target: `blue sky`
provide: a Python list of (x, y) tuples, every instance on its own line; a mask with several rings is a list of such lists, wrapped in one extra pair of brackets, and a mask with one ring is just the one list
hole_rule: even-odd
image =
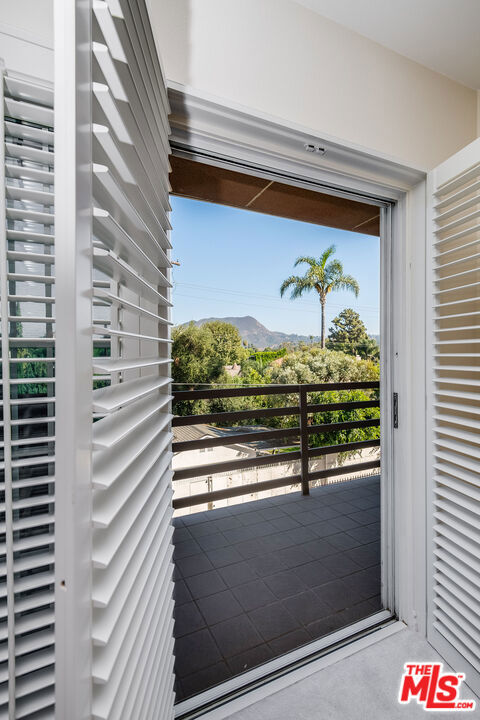
[(294, 269), (295, 259), (300, 255), (318, 256), (330, 244), (336, 244), (336, 257), (343, 262), (345, 272), (356, 277), (361, 288), (358, 299), (350, 292), (331, 293), (326, 305), (327, 330), (332, 319), (345, 307), (351, 307), (358, 311), (370, 334), (379, 334), (379, 239), (374, 237), (184, 198), (172, 197), (172, 258), (182, 264), (173, 268), (173, 322), (177, 324), (206, 317), (253, 316), (270, 330), (307, 335), (320, 335), (320, 306), (316, 294), (312, 293), (292, 302), (286, 294), (282, 300), (278, 291), (283, 280), (291, 274), (303, 274), (306, 265)]

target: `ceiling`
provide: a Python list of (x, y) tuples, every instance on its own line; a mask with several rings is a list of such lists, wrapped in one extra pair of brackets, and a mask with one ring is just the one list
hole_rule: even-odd
[(378, 207), (344, 198), (334, 196), (256, 177), (179, 157), (172, 155), (170, 181), (172, 194), (245, 209), (258, 212), (375, 236), (380, 234)]
[(480, 0), (295, 0), (300, 4), (394, 51), (471, 88), (480, 89)]

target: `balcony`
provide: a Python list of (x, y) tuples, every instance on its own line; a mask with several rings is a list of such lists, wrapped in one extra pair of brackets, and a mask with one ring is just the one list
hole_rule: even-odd
[[(379, 417), (357, 419), (359, 409), (378, 415), (378, 383), (371, 382), (191, 391), (176, 392), (175, 403), (234, 397), (262, 397), (266, 404), (280, 403), (280, 407), (265, 407), (174, 417), (173, 428), (189, 428), (190, 433), (176, 434), (174, 487), (182, 483), (183, 493), (174, 494), (176, 605), (175, 615), (177, 702), (187, 698), (382, 610), (380, 595), (380, 525), (379, 438), (320, 445), (325, 436), (379, 426)], [(292, 427), (280, 428), (230, 427), (231, 423), (274, 417), (292, 417)], [(209, 462), (212, 453), (202, 454), (202, 464), (192, 465), (192, 452), (210, 448), (233, 448), (234, 459)], [(352, 452), (376, 454), (349, 464), (334, 464), (332, 459)], [(241, 477), (255, 467), (270, 472), (267, 480), (259, 479), (242, 484)], [(348, 413), (351, 419), (317, 424), (318, 413)], [(188, 480), (211, 489), (191, 495), (185, 484)], [(362, 390), (370, 397), (365, 400), (344, 400), (345, 394)], [(331, 392), (341, 392), (341, 402), (326, 402)], [(208, 422), (220, 426), (207, 433)], [(182, 468), (182, 455), (191, 459)], [(224, 482), (227, 472), (235, 483)], [(269, 477), (274, 467), (278, 477)]]

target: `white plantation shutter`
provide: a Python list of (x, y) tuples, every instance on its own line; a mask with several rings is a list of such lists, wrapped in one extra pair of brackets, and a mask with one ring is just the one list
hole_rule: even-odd
[(480, 689), (480, 139), (431, 172), (430, 183), (432, 198), (431, 222), (432, 234), (432, 371), (430, 393), (430, 410), (432, 454), (431, 467), (431, 497), (432, 517), (430, 542), (431, 559), (429, 597), (429, 640), (458, 671), (466, 672), (466, 682), (478, 693)]
[(110, 384), (93, 390), (93, 410), (97, 420), (93, 426), (93, 583), (92, 587), (93, 691), (92, 714), (95, 719), (165, 717), (172, 715), (173, 621), (171, 535), (171, 454), (169, 356), (170, 261), (168, 183), (168, 103), (144, 4), (121, 2), (115, 6), (96, 0), (93, 4), (93, 142), (93, 293), (94, 351), (109, 357), (94, 357), (93, 369)]
[[(71, 102), (58, 107), (56, 133), (62, 132), (62, 162), (58, 175), (61, 233), (72, 240), (70, 251), (63, 247), (58, 257), (58, 367), (58, 471), (68, 480), (58, 501), (66, 511), (61, 522), (66, 545), (58, 550), (58, 578), (64, 579), (63, 589), (57, 589), (59, 611), (57, 681), (57, 717), (107, 719), (173, 718), (173, 627), (172, 534), (170, 342), (169, 135), (167, 95), (144, 0), (93, 1), (90, 16), (77, 4), (57, 2), (58, 45), (56, 95), (72, 92)], [(70, 203), (76, 204), (78, 224), (63, 209)], [(79, 494), (82, 512), (71, 509), (75, 492)], [(85, 123), (91, 112), (90, 137), (85, 136)], [(86, 666), (90, 668), (89, 685), (81, 674)], [(77, 136), (77, 144), (72, 143), (70, 131)], [(81, 51), (88, 45), (88, 58)], [(71, 658), (77, 649), (81, 658)]]
[(53, 170), (53, 89), (31, 78), (17, 76), (7, 69), (1, 76), (2, 112), (2, 187), (0, 243), (0, 281), (2, 384), (2, 421), (0, 573), (0, 718), (52, 718), (54, 702), (54, 520), (55, 396), (54, 372), (55, 262)]

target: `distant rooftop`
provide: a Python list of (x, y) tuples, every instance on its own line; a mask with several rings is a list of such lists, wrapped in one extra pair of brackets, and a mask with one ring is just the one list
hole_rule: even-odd
[(174, 442), (195, 441), (207, 437), (216, 437), (220, 435), (219, 429), (206, 424), (198, 424), (196, 425), (173, 427), (173, 436)]
[[(181, 442), (197, 440), (208, 437), (222, 437), (244, 433), (252, 433), (271, 430), (271, 428), (257, 425), (247, 426), (239, 426), (224, 428), (220, 428), (205, 424), (197, 424), (197, 425), (173, 427), (174, 442)], [(269, 450), (280, 447), (278, 439), (271, 439), (269, 440), (256, 440), (246, 443), (231, 443), (259, 451), (264, 450)], [(285, 446), (290, 447), (297, 444), (292, 441)]]

